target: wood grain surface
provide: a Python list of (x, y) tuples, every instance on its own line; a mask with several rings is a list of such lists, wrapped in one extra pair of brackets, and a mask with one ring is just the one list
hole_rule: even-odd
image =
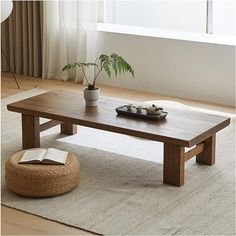
[(180, 146), (167, 144), (165, 142), (164, 147), (164, 165), (163, 178), (163, 182), (169, 184), (176, 186), (180, 186), (184, 185), (184, 170), (185, 168), (184, 147)]
[(103, 97), (100, 99), (98, 107), (85, 107), (82, 93), (61, 91), (59, 90), (50, 92), (30, 98), (14, 103), (8, 105), (8, 110), (17, 112), (33, 116), (37, 116), (47, 118), (54, 120), (61, 121), (65, 123), (81, 125), (104, 130), (120, 133), (147, 139), (164, 142), (170, 144), (191, 147), (203, 141), (230, 124), (230, 118), (188, 110), (184, 110), (162, 107), (169, 113), (165, 120), (159, 121), (144, 121), (137, 119), (127, 117), (123, 117), (116, 114), (115, 109), (116, 107), (133, 102), (124, 100), (107, 97)]

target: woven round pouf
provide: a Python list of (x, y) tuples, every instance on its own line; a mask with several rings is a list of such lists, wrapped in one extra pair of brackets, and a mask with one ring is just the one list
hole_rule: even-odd
[(78, 185), (79, 181), (79, 171), (80, 167), (79, 162), (77, 158), (74, 154), (69, 153), (66, 161), (65, 165), (57, 165), (35, 164), (18, 164), (21, 158), (25, 151), (21, 151), (16, 153), (10, 158), (6, 161), (5, 166), (5, 174), (6, 184), (9, 189), (14, 192), (20, 195), (31, 197), (47, 197), (59, 195), (70, 191)]

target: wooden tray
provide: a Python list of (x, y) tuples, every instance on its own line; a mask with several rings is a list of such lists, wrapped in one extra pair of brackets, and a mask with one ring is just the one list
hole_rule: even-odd
[(117, 114), (120, 115), (135, 117), (148, 120), (156, 120), (156, 121), (165, 119), (168, 113), (162, 110), (160, 115), (155, 115), (147, 114), (147, 112), (145, 108), (143, 108), (141, 113), (137, 113), (136, 110), (136, 108), (132, 108), (132, 111), (127, 111), (127, 107), (125, 106), (120, 106), (122, 107), (117, 107), (116, 110)]

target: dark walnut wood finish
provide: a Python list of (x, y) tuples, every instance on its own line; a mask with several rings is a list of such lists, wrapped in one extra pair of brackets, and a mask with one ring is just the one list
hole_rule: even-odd
[[(40, 132), (44, 130), (60, 124), (62, 133), (72, 135), (77, 132), (76, 125), (80, 125), (89, 127), (138, 137), (158, 141), (164, 143), (164, 163), (163, 182), (177, 186), (184, 185), (184, 162), (195, 156), (198, 163), (212, 165), (215, 163), (215, 141), (217, 132), (229, 125), (230, 118), (203, 113), (194, 111), (168, 108), (168, 115), (166, 119), (161, 121), (150, 121), (139, 119), (135, 119), (131, 117), (119, 116), (115, 113), (115, 108), (122, 105), (132, 103), (129, 101), (105, 97), (100, 98), (99, 107), (85, 107), (83, 98), (81, 93), (60, 91), (49, 92), (17, 102), (8, 105), (8, 110), (16, 112), (22, 113), (22, 145), (23, 149), (31, 148), (40, 146)], [(48, 118), (52, 120), (41, 125), (39, 123), (39, 117)], [(197, 146), (185, 154), (184, 147), (192, 147)]]

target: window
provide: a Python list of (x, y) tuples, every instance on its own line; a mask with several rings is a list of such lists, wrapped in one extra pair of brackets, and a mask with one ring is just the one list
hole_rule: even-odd
[(214, 0), (212, 3), (212, 20), (213, 34), (222, 35), (232, 35), (236, 36), (236, 1), (234, 0)]
[(113, 1), (104, 1), (104, 23), (120, 25), (136, 26), (148, 28), (152, 28), (186, 32), (203, 33), (211, 33), (219, 35), (225, 35), (229, 36), (236, 35), (236, 27), (234, 22), (236, 22), (236, 2), (233, 0), (160, 0), (153, 1), (149, 0), (134, 0), (125, 1), (113, 0)]

